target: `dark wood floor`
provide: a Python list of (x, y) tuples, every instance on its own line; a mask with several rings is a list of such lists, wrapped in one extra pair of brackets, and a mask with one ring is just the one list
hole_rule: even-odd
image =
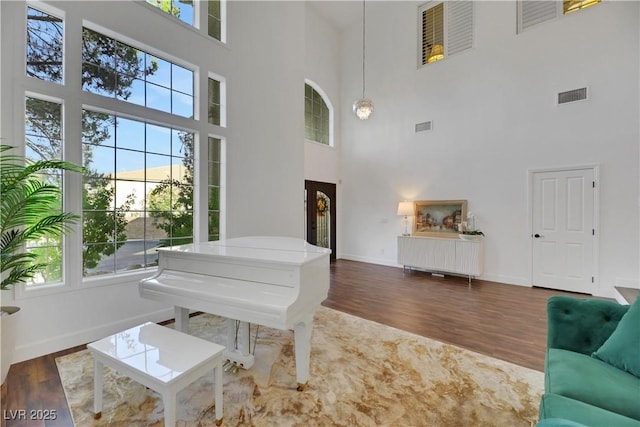
[[(469, 287), (465, 278), (447, 276), (441, 279), (428, 273), (342, 260), (331, 263), (331, 288), (325, 306), (414, 333), (452, 344), (537, 370), (543, 371), (546, 337), (546, 302), (549, 297), (564, 292), (500, 284), (476, 280)], [(72, 426), (71, 419), (55, 363), (55, 358), (85, 348), (80, 346), (13, 365), (2, 389), (2, 427), (43, 426)], [(29, 420), (31, 410), (56, 411), (56, 420)], [(26, 411), (26, 420), (14, 419), (21, 409)]]

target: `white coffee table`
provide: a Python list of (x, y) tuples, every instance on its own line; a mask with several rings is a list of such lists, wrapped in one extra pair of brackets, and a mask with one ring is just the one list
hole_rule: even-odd
[(176, 420), (176, 394), (185, 387), (212, 370), (214, 375), (216, 425), (221, 425), (223, 414), (223, 396), (222, 389), (223, 379), (222, 362), (223, 346), (149, 322), (105, 338), (87, 345), (94, 358), (94, 417), (100, 418), (102, 410), (103, 366), (106, 365), (161, 394), (164, 405), (165, 427), (174, 427)]

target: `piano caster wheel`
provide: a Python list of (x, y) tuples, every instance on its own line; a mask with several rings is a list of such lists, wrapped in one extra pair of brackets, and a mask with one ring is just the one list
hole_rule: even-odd
[(215, 421), (216, 426), (220, 426), (222, 423), (223, 419), (222, 418), (220, 419)]
[(103, 413), (99, 412), (94, 414), (94, 419), (96, 419), (96, 420), (101, 418), (102, 414)]
[(304, 382), (306, 383), (297, 383), (297, 391), (301, 391), (299, 392), (305, 391), (306, 388), (308, 384), (308, 382)]

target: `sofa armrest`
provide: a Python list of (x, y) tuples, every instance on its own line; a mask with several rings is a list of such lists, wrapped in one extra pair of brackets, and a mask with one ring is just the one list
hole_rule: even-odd
[(550, 298), (547, 303), (547, 317), (548, 323), (547, 348), (557, 348), (581, 353), (589, 355), (600, 347), (614, 331), (618, 323), (629, 307), (612, 301), (589, 298), (579, 298), (558, 295)]

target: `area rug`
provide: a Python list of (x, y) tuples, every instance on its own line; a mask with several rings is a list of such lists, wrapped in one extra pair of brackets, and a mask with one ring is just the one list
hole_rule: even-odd
[[(293, 332), (260, 327), (257, 331), (256, 363), (250, 370), (224, 374), (224, 426), (531, 426), (535, 423), (544, 380), (543, 373), (322, 307), (316, 313), (313, 329), (309, 385), (303, 393), (296, 390)], [(87, 349), (56, 359), (67, 400), (76, 426), (163, 426), (163, 401), (158, 394), (105, 367), (104, 404), (101, 420), (93, 420), (93, 361)], [(214, 426), (213, 375), (203, 377), (178, 394), (177, 404), (178, 426)], [(223, 345), (226, 341), (226, 322), (218, 316), (203, 314), (190, 319), (190, 333)]]

